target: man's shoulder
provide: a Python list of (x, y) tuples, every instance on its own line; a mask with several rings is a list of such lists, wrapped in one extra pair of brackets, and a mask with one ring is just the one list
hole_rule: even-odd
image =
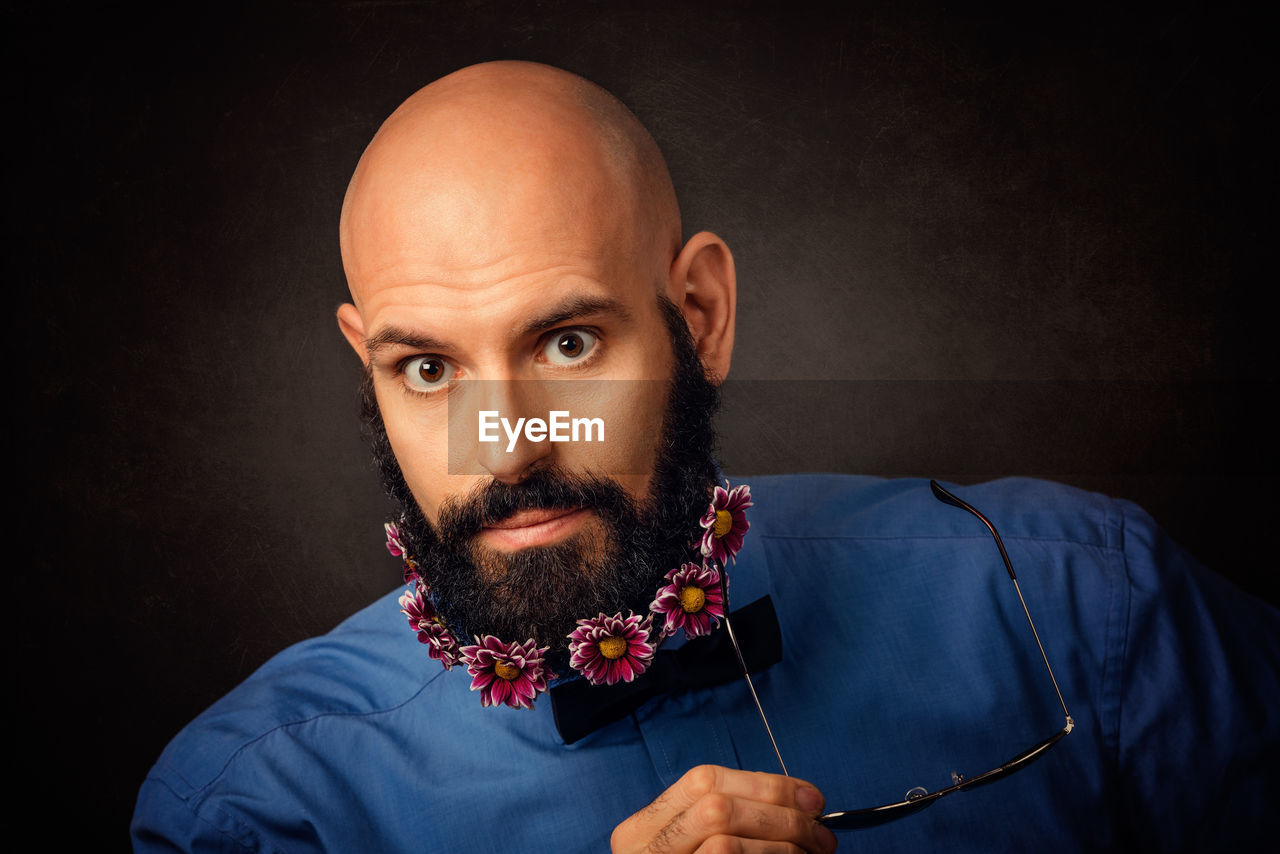
[(425, 783), (531, 741), (551, 745), (554, 731), (549, 704), (532, 712), (477, 714), (480, 704), (465, 671), (449, 673), (429, 655), (399, 611), (397, 590), (357, 613), (329, 633), (285, 649), (184, 728), (165, 749), (141, 787), (131, 827), (136, 851), (207, 850), (409, 850), (428, 825), (446, 836), (471, 820), (447, 797), (436, 797), (430, 816), (422, 799)]
[[(931, 538), (974, 535), (974, 519), (936, 500), (926, 479), (912, 478), (889, 479), (847, 474), (794, 474), (740, 478), (750, 485), (755, 505), (749, 513), (754, 535), (759, 537), (820, 539)], [(1151, 526), (1150, 517), (1134, 504), (1054, 482), (1020, 476), (967, 485), (942, 484), (988, 516), (1004, 537), (1062, 541), (1120, 549), (1126, 526)]]
[(354, 614), (327, 634), (297, 643), (272, 657), (244, 681), (195, 718), (168, 744), (152, 771), (149, 779), (160, 779), (182, 798), (211, 784), (248, 747), (273, 738), (291, 739), (317, 720), (362, 717), (386, 713), (410, 701), (444, 670), (431, 666), (399, 613), (398, 594), (395, 590)]

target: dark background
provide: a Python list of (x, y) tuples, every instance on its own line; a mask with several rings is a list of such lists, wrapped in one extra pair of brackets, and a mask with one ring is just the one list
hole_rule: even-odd
[(1270, 413), (1276, 391), (1270, 264), (1274, 75), (1263, 23), (1230, 7), (1181, 4), (1153, 16), (1084, 6), (976, 13), (940, 6), (669, 3), (547, 2), (328, 2), (140, 10), (123, 5), (5, 7), (8, 290), (18, 301), (4, 338), (19, 398), (5, 429), (18, 466), (8, 529), (10, 776), (26, 794), (13, 815), (80, 844), (123, 846), (134, 794), (149, 765), (179, 727), (283, 646), (325, 630), (399, 582), (398, 565), (383, 552), (380, 524), (389, 514), (357, 431), (355, 363), (332, 316), (345, 293), (335, 229), (346, 180), (379, 122), (416, 88), (464, 64), (497, 57), (550, 61), (600, 82), (635, 109), (666, 151), (691, 232), (712, 228), (735, 249), (741, 288), (738, 347), (721, 425), (727, 472), (825, 470), (977, 480), (1016, 473), (1048, 477), (1136, 500), (1205, 563), (1275, 603), (1276, 446)]

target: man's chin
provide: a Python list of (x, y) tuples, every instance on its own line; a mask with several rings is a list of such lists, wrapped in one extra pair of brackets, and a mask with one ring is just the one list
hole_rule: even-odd
[(553, 655), (567, 653), (567, 636), (580, 618), (594, 616), (602, 610), (617, 610), (621, 593), (610, 573), (616, 563), (616, 549), (609, 544), (606, 526), (592, 513), (585, 513), (586, 518), (575, 531), (546, 544), (512, 550), (489, 547), (480, 535), (473, 539), (467, 551), (475, 581), (451, 585), (441, 603), (443, 613), (458, 613), (470, 633), (478, 635), (492, 634), (504, 640), (535, 640), (539, 646), (548, 646)]

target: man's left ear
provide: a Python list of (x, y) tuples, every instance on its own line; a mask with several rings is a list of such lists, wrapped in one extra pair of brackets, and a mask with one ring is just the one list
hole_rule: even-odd
[(736, 274), (732, 255), (726, 243), (713, 233), (704, 231), (694, 235), (685, 245), (672, 264), (669, 275), (668, 296), (682, 311), (695, 339), (697, 352), (705, 367), (721, 382), (725, 379), (729, 371), (733, 346), (736, 309)]

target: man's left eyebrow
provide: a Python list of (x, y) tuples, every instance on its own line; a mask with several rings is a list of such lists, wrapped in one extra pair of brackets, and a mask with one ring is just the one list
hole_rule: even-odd
[(528, 322), (521, 331), (521, 335), (525, 336), (545, 331), (563, 322), (600, 314), (610, 314), (624, 322), (631, 320), (631, 314), (620, 301), (607, 297), (573, 297), (553, 307), (545, 313)]

